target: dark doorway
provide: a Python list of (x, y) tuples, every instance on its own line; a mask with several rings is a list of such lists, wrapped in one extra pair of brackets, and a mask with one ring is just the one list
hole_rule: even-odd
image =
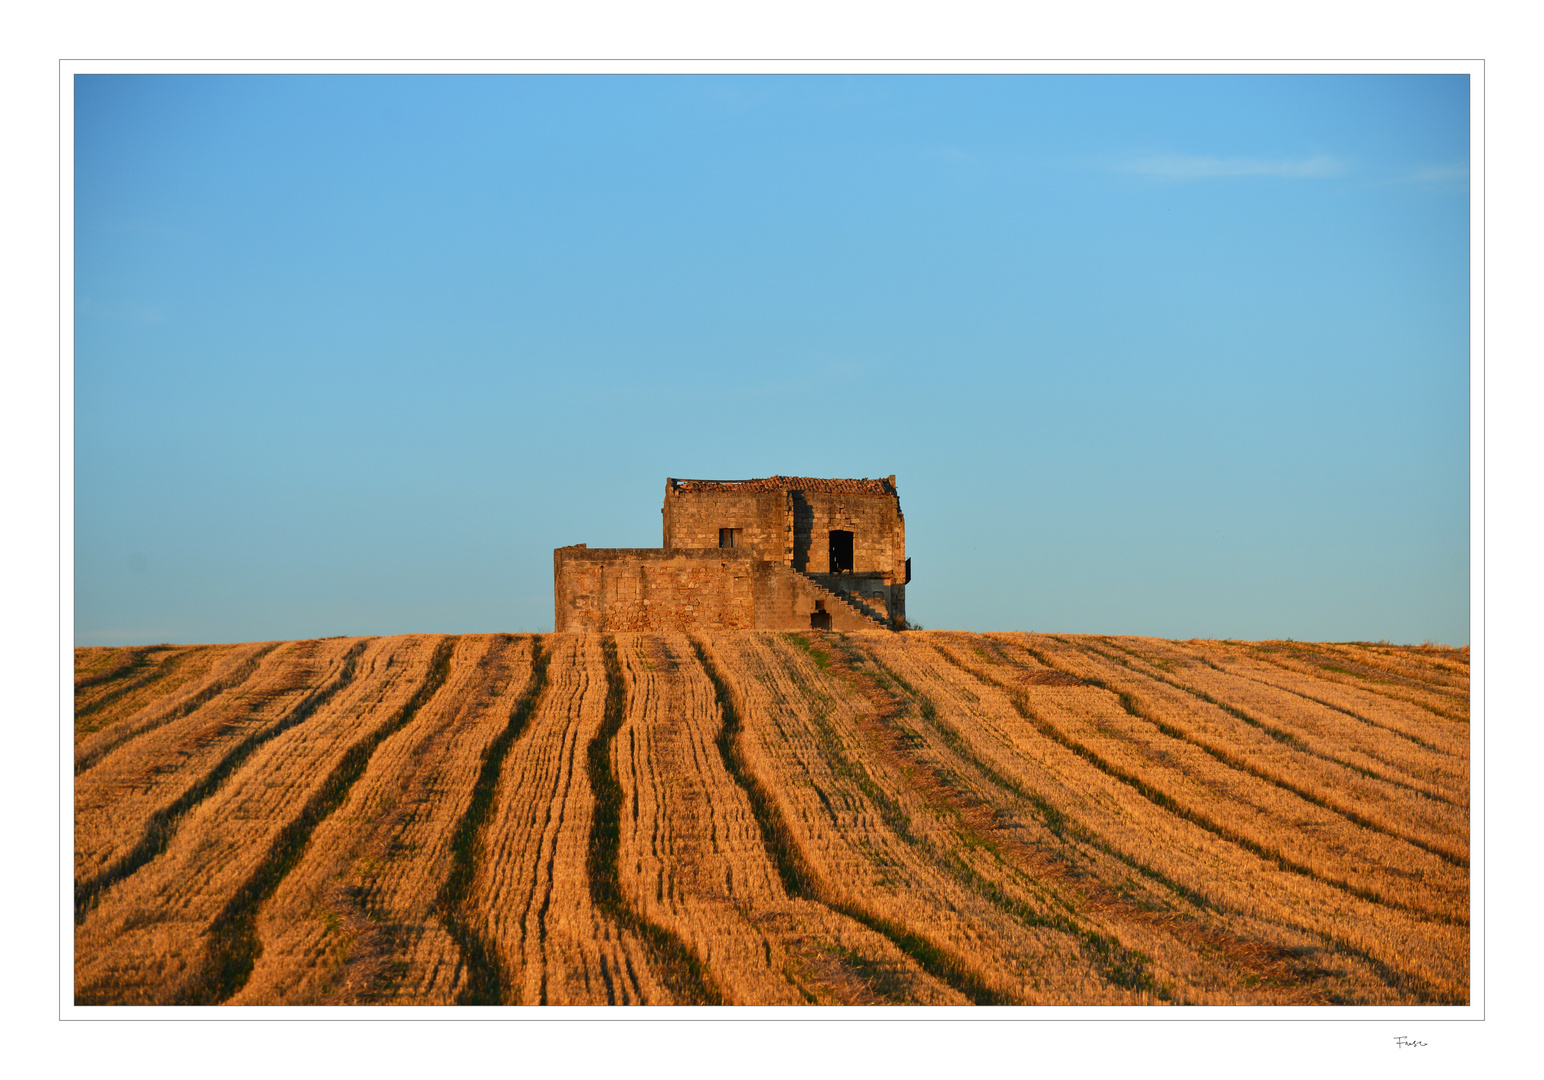
[(810, 617), (811, 629), (827, 630), (831, 629), (831, 614), (825, 610), (825, 604), (824, 600), (817, 600), (816, 605), (816, 610), (812, 612)]
[(853, 572), (853, 532), (844, 530), (830, 530), (829, 535), (829, 573)]

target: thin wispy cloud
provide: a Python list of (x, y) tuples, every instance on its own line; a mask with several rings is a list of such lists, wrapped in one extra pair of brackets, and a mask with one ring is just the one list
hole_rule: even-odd
[(1403, 182), (1431, 185), (1468, 182), (1470, 171), (1468, 164), (1449, 164), (1423, 167), (1402, 178)]
[(1150, 157), (1128, 161), (1119, 166), (1119, 171), (1169, 180), (1196, 180), (1247, 177), (1323, 178), (1342, 174), (1345, 170), (1342, 162), (1335, 157), (1323, 155), (1302, 159), (1222, 158), (1215, 157), (1170, 155)]

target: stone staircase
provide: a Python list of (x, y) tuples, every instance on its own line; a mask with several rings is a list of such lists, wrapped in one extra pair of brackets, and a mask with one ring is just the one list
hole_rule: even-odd
[[(817, 582), (803, 572), (789, 569), (789, 571), (801, 580), (804, 586), (816, 599), (824, 601), (826, 612), (843, 611), (870, 624), (863, 628), (884, 629), (891, 629), (888, 618), (865, 603), (854, 593), (836, 593)], [(838, 629), (845, 628), (833, 626)]]

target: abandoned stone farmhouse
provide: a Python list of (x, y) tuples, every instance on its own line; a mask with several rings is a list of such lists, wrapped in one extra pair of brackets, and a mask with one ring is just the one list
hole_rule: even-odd
[(663, 542), (660, 548), (599, 549), (580, 544), (554, 550), (555, 631), (645, 631), (759, 629), (823, 629), (846, 630), (902, 629), (906, 624), (905, 589), (911, 574), (894, 474), (884, 479), (829, 479), (779, 476), (741, 481), (667, 479), (663, 508)]

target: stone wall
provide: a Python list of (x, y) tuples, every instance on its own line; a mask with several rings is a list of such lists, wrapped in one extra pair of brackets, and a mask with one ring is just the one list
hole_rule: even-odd
[(822, 591), (815, 583), (779, 563), (760, 560), (748, 552), (711, 549), (592, 549), (581, 545), (554, 550), (555, 631), (560, 632), (587, 631), (678, 631), (751, 629), (807, 630), (816, 624), (812, 615), (835, 630), (875, 630), (881, 627)]
[(583, 545), (554, 550), (555, 631), (642, 631), (751, 629), (754, 624), (753, 574), (757, 561), (751, 553), (672, 549), (590, 549)]
[(905, 523), (895, 494), (806, 490), (740, 490), (727, 483), (706, 491), (678, 490), (667, 482), (663, 513), (663, 548), (719, 548), (722, 529), (738, 529), (737, 547), (754, 552), (759, 557), (811, 573), (829, 572), (829, 531), (844, 530), (853, 533), (853, 572), (882, 572), (894, 583), (904, 583)]
[(663, 548), (719, 549), (721, 528), (739, 529), (736, 550), (752, 551), (759, 558), (787, 565), (792, 557), (793, 538), (788, 493), (779, 491), (712, 493), (684, 493), (672, 491), (668, 484), (663, 511)]
[(794, 569), (814, 573), (829, 572), (829, 532), (835, 528), (853, 533), (854, 555), (853, 572), (876, 572), (888, 575), (892, 581), (904, 583), (904, 523), (895, 497), (795, 491), (790, 493), (793, 513), (793, 547), (791, 563)]

